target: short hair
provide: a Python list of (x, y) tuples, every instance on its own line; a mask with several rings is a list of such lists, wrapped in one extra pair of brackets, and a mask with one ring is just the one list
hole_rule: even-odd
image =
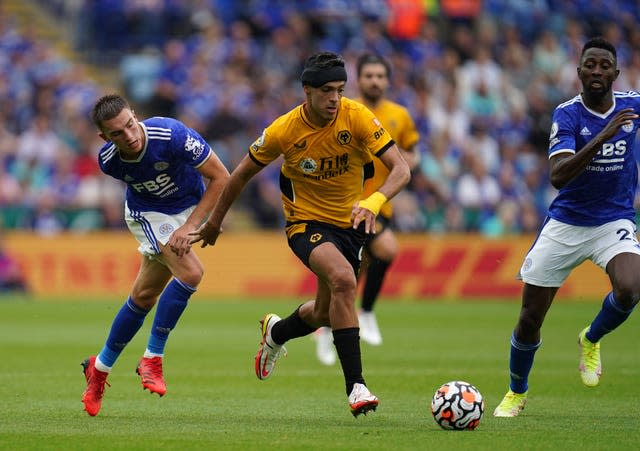
[(357, 76), (360, 77), (363, 67), (368, 64), (381, 64), (385, 67), (387, 79), (391, 77), (391, 67), (389, 63), (386, 59), (379, 55), (371, 53), (363, 53), (357, 60), (356, 66), (357, 70)]
[(108, 94), (103, 96), (97, 100), (90, 114), (92, 122), (100, 129), (104, 120), (105, 121), (114, 118), (124, 109), (130, 109), (129, 103), (121, 95), (113, 93), (114, 94)]
[(308, 85), (316, 88), (330, 81), (347, 81), (347, 75), (345, 65), (345, 60), (339, 55), (335, 53), (327, 51), (322, 51), (309, 56), (304, 63), (304, 68), (300, 78), (303, 85)]
[(590, 39), (585, 43), (582, 49), (581, 56), (581, 60), (587, 50), (591, 48), (597, 48), (609, 51), (613, 56), (617, 63), (617, 53), (614, 45), (602, 37), (598, 36)]
[(322, 51), (309, 56), (306, 60), (304, 64), (305, 69), (313, 68), (318, 69), (328, 69), (334, 67), (344, 67), (345, 63), (344, 59), (339, 55), (335, 53), (327, 51)]

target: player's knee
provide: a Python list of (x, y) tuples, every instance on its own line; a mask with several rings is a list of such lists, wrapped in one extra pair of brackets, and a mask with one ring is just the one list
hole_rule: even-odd
[(378, 251), (374, 256), (377, 259), (386, 262), (390, 263), (396, 256), (398, 252), (398, 251), (397, 247), (387, 247), (389, 248), (384, 248)]
[(614, 291), (615, 301), (622, 309), (627, 310), (633, 309), (640, 299), (640, 287), (637, 283), (630, 285), (619, 285)]
[(134, 288), (132, 291), (130, 296), (134, 304), (138, 307), (144, 310), (151, 310), (156, 303), (158, 299), (160, 293), (156, 290), (147, 288), (139, 289)]
[(386, 248), (388, 258), (384, 259), (387, 261), (390, 261), (394, 259), (397, 255), (399, 252), (399, 245), (395, 238), (391, 240), (390, 241)]
[(531, 343), (537, 341), (536, 339), (542, 326), (542, 319), (532, 315), (525, 315), (520, 316), (516, 329), (516, 333), (518, 340), (527, 343)]
[(391, 262), (397, 255), (399, 251), (399, 246), (397, 242), (391, 234), (388, 238), (382, 239), (371, 248), (371, 252), (375, 258), (387, 262)]
[(612, 280), (613, 292), (616, 301), (622, 308), (631, 308), (637, 303), (640, 298), (640, 280), (635, 271), (626, 270), (624, 271), (616, 271), (612, 273)]
[(351, 293), (355, 294), (357, 286), (357, 281), (355, 275), (353, 271), (348, 269), (339, 269), (331, 275), (330, 285), (334, 293)]
[(183, 275), (180, 279), (180, 281), (189, 286), (195, 289), (196, 289), (202, 280), (203, 276), (203, 272), (201, 271), (199, 272), (194, 272)]

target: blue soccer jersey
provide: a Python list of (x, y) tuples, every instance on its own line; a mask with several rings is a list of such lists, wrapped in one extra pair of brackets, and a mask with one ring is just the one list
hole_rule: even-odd
[[(596, 226), (619, 219), (629, 219), (635, 222), (634, 200), (638, 176), (636, 162), (634, 155), (634, 144), (639, 123), (637, 119), (633, 124), (623, 126), (614, 137), (605, 143), (583, 172), (559, 190), (558, 194), (549, 207), (549, 216), (564, 223), (580, 226)], [(554, 111), (548, 154), (549, 158), (562, 153), (575, 153), (593, 139), (621, 109), (634, 108), (636, 113), (640, 113), (640, 94), (633, 92), (615, 92), (613, 107), (607, 112), (602, 114), (589, 109), (584, 105), (580, 95), (558, 106)]]
[(211, 154), (211, 148), (198, 133), (176, 120), (162, 117), (154, 117), (141, 122), (145, 137), (145, 147), (136, 160), (122, 160), (116, 146), (111, 142), (107, 142), (99, 152), (99, 164), (102, 172), (127, 183), (126, 202), (131, 211), (154, 211), (169, 214), (176, 214), (198, 203), (205, 190), (204, 180), (196, 168), (203, 164)]

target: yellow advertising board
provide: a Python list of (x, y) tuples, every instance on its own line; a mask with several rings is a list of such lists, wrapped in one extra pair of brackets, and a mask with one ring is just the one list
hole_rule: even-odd
[[(533, 239), (529, 236), (489, 239), (475, 235), (400, 235), (400, 254), (393, 263), (384, 285), (383, 297), (426, 300), (447, 298), (456, 299), (518, 299), (522, 283), (514, 278)], [(4, 236), (4, 245), (23, 267), (30, 287), (36, 296), (46, 298), (86, 298), (112, 296), (126, 296), (137, 273), (140, 261), (135, 240), (126, 232), (79, 235), (66, 234), (49, 237), (42, 237), (24, 233), (12, 233)], [(205, 275), (198, 291), (198, 298), (210, 300), (240, 297), (313, 297), (315, 290), (315, 278), (289, 249), (283, 232), (223, 233), (215, 247), (194, 248), (204, 263)], [(610, 288), (607, 275), (588, 261), (573, 272), (559, 293), (559, 297), (592, 300), (601, 298)]]

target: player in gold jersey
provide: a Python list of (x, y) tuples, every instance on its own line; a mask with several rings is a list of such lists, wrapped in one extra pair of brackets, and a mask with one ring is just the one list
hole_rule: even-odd
[[(413, 120), (406, 108), (385, 98), (390, 81), (391, 69), (389, 63), (380, 56), (365, 52), (359, 57), (356, 64), (358, 81), (359, 96), (356, 100), (362, 103), (372, 111), (398, 146), (401, 153), (412, 169), (418, 162), (418, 156), (415, 147), (420, 138)], [(360, 309), (358, 313), (361, 339), (372, 345), (382, 345), (382, 338), (373, 308), (381, 290), (386, 273), (398, 250), (397, 240), (389, 224), (393, 214), (391, 202), (387, 202), (381, 207), (376, 224), (376, 233), (368, 236), (365, 248), (366, 252), (366, 272)], [(314, 336), (317, 343), (317, 357), (323, 364), (332, 365), (335, 361), (335, 353), (331, 343), (331, 331), (321, 327)], [(372, 194), (384, 183), (389, 171), (380, 159), (374, 157), (373, 162), (375, 170), (373, 177), (365, 181), (363, 199)]]
[[(409, 181), (410, 170), (394, 142), (375, 116), (361, 104), (342, 96), (347, 78), (343, 58), (331, 52), (321, 52), (308, 57), (301, 78), (306, 101), (275, 120), (250, 147), (249, 152), (233, 172), (208, 220), (193, 235), (192, 244), (202, 240), (202, 247), (216, 243), (224, 216), (251, 178), (280, 155), (284, 157), (280, 175), (280, 182), (288, 242), (293, 252), (317, 277), (317, 292), (315, 298), (302, 304), (284, 320), (272, 313), (265, 315), (261, 322), (262, 341), (255, 359), (256, 376), (261, 380), (270, 377), (278, 358), (286, 352), (283, 345), (288, 340), (308, 335), (321, 326), (331, 326), (336, 350), (342, 365), (349, 405), (354, 416), (376, 409), (379, 401), (368, 389), (362, 374), (358, 320), (355, 303), (360, 258), (366, 235), (375, 232), (375, 220), (381, 206), (401, 190)], [(378, 157), (390, 171), (384, 182), (374, 193), (361, 200), (364, 179), (371, 173), (372, 159)]]

